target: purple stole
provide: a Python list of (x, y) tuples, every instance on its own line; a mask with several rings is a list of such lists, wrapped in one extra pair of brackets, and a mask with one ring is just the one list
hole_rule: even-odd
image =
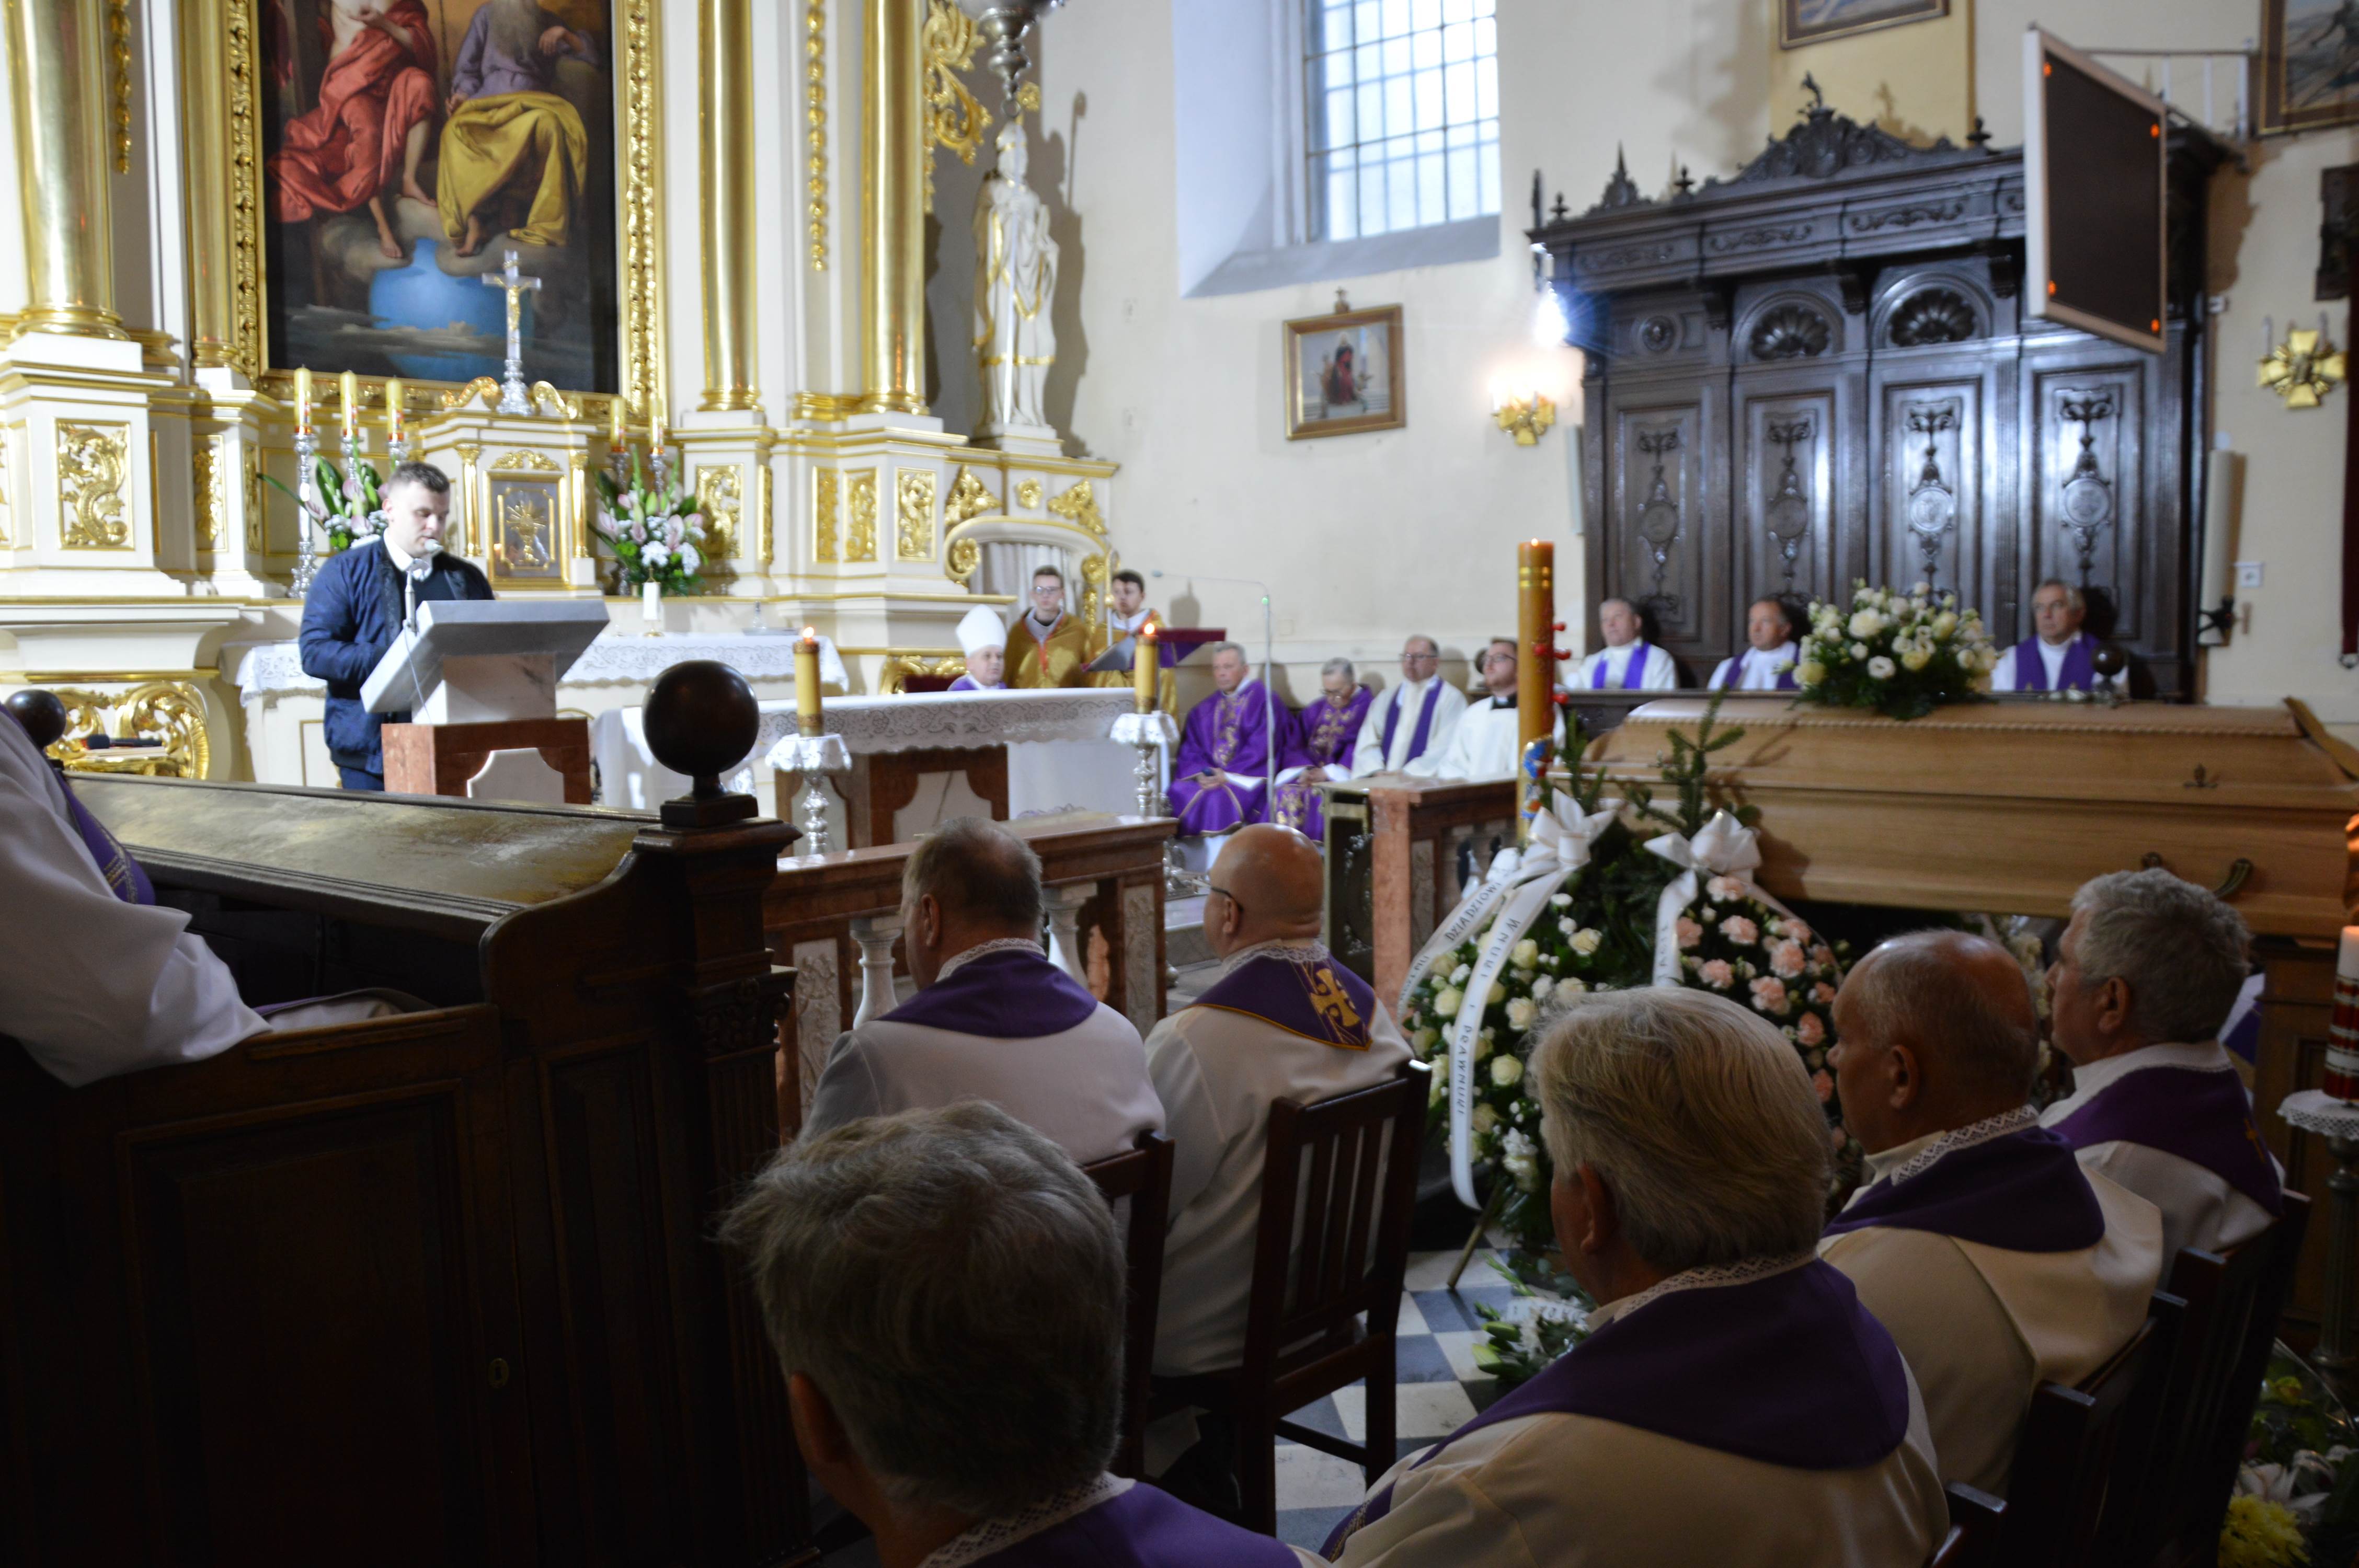
[[(1750, 661), (1758, 652), (1749, 647), (1735, 658), (1720, 682), (1719, 689), (1729, 691), (1739, 689)], [(1775, 685), (1776, 690), (1797, 690), (1798, 687), (1794, 666), (1790, 665), (1777, 674)]]
[(995, 690), (1006, 689), (1005, 683), (993, 687), (984, 687), (970, 675), (962, 674), (951, 683), (946, 689), (951, 692)]
[[(1422, 702), (1412, 735), (1409, 752), (1404, 762), (1412, 761), (1422, 755), (1429, 741), (1431, 722), (1440, 689), (1440, 682), (1438, 675), (1430, 684)], [(1389, 698), (1386, 717), (1381, 735), (1382, 761), (1388, 765), (1401, 708), (1399, 689), (1396, 688)]]
[[(1788, 1468), (1824, 1472), (1863, 1468), (1886, 1459), (1907, 1435), (1910, 1405), (1906, 1365), (1886, 1330), (1859, 1303), (1852, 1281), (1828, 1264), (1815, 1260), (1748, 1283), (1676, 1291), (1601, 1327), (1534, 1379), (1503, 1397), (1417, 1462), (1419, 1467), (1467, 1434), (1509, 1420), (1544, 1414), (1577, 1415), (1612, 1422), (1701, 1447)], [(1388, 1484), (1339, 1527), (1325, 1546), (1331, 1559), (1352, 1532), (1388, 1513), (1394, 1488)]]
[(1923, 1172), (1899, 1182), (1883, 1181), (1868, 1187), (1825, 1228), (1830, 1237), (1875, 1226), (1926, 1231), (2005, 1250), (2038, 1253), (2077, 1251), (2097, 1245), (2104, 1231), (2104, 1213), (2069, 1144), (2049, 1130), (2034, 1127), (1947, 1154)]
[(2234, 1071), (2156, 1065), (2126, 1073), (2049, 1130), (2075, 1151), (2112, 1141), (2130, 1141), (2172, 1154), (2213, 1173), (2274, 1216), (2283, 1215), (2281, 1181), (2264, 1144), (2243, 1086)]
[[(79, 800), (64, 770), (43, 755), (60, 788), (67, 806), (68, 818), (105, 882), (119, 901), (136, 905), (154, 905), (156, 900), (152, 884), (141, 866)], [(9, 721), (22, 727), (13, 712), (8, 713)]]
[(962, 966), (883, 1016), (880, 1022), (916, 1025), (995, 1039), (1037, 1038), (1064, 1033), (1089, 1020), (1102, 1004), (1060, 968), (1038, 953), (1009, 949), (983, 956)]
[[(1303, 722), (1302, 744), (1309, 754), (1307, 765), (1323, 766), (1347, 765), (1367, 708), (1374, 698), (1365, 687), (1359, 687), (1353, 698), (1339, 707), (1323, 695), (1299, 716)], [(1315, 722), (1309, 722), (1315, 713)]]
[(975, 1568), (1207, 1568), (1214, 1563), (1240, 1568), (1296, 1568), (1299, 1561), (1287, 1545), (1203, 1513), (1150, 1484), (1142, 1484), (1036, 1534), (975, 1561)]
[[(1649, 644), (1642, 638), (1633, 643), (1617, 688), (1627, 691), (1643, 689), (1642, 679), (1651, 649)], [(1613, 650), (1609, 649), (1593, 672), (1591, 688), (1594, 690), (1606, 689), (1608, 685), (1606, 677)]]
[[(2093, 690), (2095, 677), (2092, 658), (2096, 641), (2084, 632), (2076, 633), (2067, 645), (2059, 675), (2059, 690)], [(2015, 645), (2015, 685), (2017, 691), (2048, 691), (2045, 664), (2038, 652), (2040, 641), (2036, 634)]]
[(1335, 1048), (1364, 1052), (1369, 1048), (1369, 1025), (1377, 1005), (1372, 989), (1358, 977), (1328, 957), (1309, 963), (1266, 954), (1251, 958), (1205, 991), (1192, 1005), (1246, 1014), (1293, 1033)]

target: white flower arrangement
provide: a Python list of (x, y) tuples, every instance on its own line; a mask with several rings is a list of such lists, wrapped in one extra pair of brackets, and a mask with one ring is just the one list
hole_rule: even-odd
[(661, 584), (664, 592), (680, 596), (699, 592), (707, 535), (704, 516), (695, 509), (695, 499), (675, 478), (661, 487), (650, 484), (634, 455), (632, 484), (624, 488), (603, 474), (598, 476), (603, 505), (592, 529), (608, 546), (615, 557), (617, 587), (628, 594), (650, 581)]
[(1821, 600), (1810, 606), (1809, 631), (1799, 650), (1796, 676), (1801, 699), (1832, 706), (1869, 708), (1902, 719), (1919, 718), (1941, 704), (1970, 700), (1985, 691), (1999, 654), (1984, 629), (1978, 611), (1959, 608), (1955, 593), (1937, 593), (1921, 581), (1906, 593), (1857, 582), (1849, 609)]

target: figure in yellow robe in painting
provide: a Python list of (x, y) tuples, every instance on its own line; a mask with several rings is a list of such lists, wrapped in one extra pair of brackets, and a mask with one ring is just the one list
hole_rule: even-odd
[(1060, 569), (1044, 566), (1035, 572), (1030, 589), (1031, 609), (1017, 617), (1008, 631), (1005, 653), (1005, 683), (1010, 688), (1048, 688), (1088, 685), (1086, 666), (1104, 647), (1081, 622), (1064, 612), (1065, 583)]
[(588, 134), (577, 109), (552, 90), (556, 63), (562, 57), (597, 64), (595, 44), (586, 33), (567, 26), (535, 0), (487, 0), (471, 22), (455, 61), (449, 111), (440, 145), (438, 198), (442, 225), (461, 255), (475, 255), (506, 213), (511, 240), (527, 245), (563, 246), (588, 177)]

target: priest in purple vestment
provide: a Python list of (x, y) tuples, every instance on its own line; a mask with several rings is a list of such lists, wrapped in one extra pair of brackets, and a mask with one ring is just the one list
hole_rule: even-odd
[(1748, 606), (1746, 630), (1747, 646), (1737, 654), (1719, 663), (1707, 685), (1710, 689), (1737, 691), (1792, 691), (1797, 689), (1796, 667), (1799, 651), (1795, 611), (1776, 597), (1763, 597)]
[(744, 1258), (787, 1384), (788, 1409), (802, 1462), (832, 1497), (870, 1528), (881, 1568), (951, 1563), (977, 1568), (1306, 1568), (1318, 1559), (1200, 1512), (1160, 1491), (1106, 1473), (1116, 1444), (1125, 1324), (1125, 1260), (1110, 1208), (1088, 1176), (1053, 1143), (990, 1105), (973, 1101), (852, 1122), (777, 1153), (723, 1219), (722, 1240)]
[(1269, 784), (1266, 772), (1273, 742), (1277, 749), (1277, 781), (1281, 785), (1297, 777), (1303, 764), (1289, 707), (1266, 700), (1264, 684), (1251, 677), (1245, 652), (1239, 643), (1215, 643), (1209, 654), (1216, 692), (1198, 703), (1189, 714), (1172, 767), (1169, 798), (1181, 834), (1215, 834), (1267, 819)]
[(1920, 1388), (1944, 1480), (2006, 1497), (2023, 1418), (2040, 1382), (2075, 1385), (2111, 1359), (2144, 1323), (2162, 1264), (2160, 1219), (2152, 1204), (2080, 1166), (2063, 1140), (2042, 1129), (2029, 1098), (2038, 1062), (2037, 1016), (2022, 967), (1997, 943), (1959, 931), (1919, 931), (1880, 944), (1852, 969), (1832, 1006), (1840, 1043), (1831, 1054), (1847, 1126), (1865, 1149), (1869, 1179), (1829, 1227), (1819, 1255), (1845, 1274), (1901, 1348)]
[(1813, 1258), (1832, 1155), (1826, 1116), (1789, 1042), (1755, 1011), (1703, 990), (1649, 987), (1581, 998), (1538, 1044), (1528, 1068), (1554, 1172), (1549, 1206), (1567, 1269), (1596, 1303), (1585, 1340), (1445, 1440), (1397, 1464), (1329, 1541), (1329, 1556), (1350, 1568), (1785, 1568), (1920, 1564), (1945, 1531), (1948, 1514), (1922, 1400), (1900, 1352), (1842, 1274)]
[(2266, 1148), (2244, 1082), (2218, 1037), (2247, 973), (2248, 929), (2236, 912), (2207, 890), (2156, 869), (2100, 876), (2080, 888), (2049, 979), (2053, 1044), (2073, 1063), (2073, 1093), (2047, 1110), (2042, 1122), (2075, 1150), (2081, 1163), (2153, 1202), (2162, 1212), (2167, 1259), (2186, 1247), (2223, 1253), (2253, 1238), (2284, 1211), (2281, 1172)]
[(1992, 690), (2000, 692), (2091, 691), (2097, 679), (2093, 662), (2099, 642), (2082, 629), (2087, 607), (2082, 590), (2056, 578), (2040, 583), (2031, 600), (2036, 632), (2002, 654), (1993, 672)]
[(1356, 682), (1354, 666), (1347, 658), (1331, 659), (1321, 669), (1321, 697), (1294, 717), (1295, 732), (1307, 767), (1295, 778), (1279, 785), (1276, 821), (1323, 842), (1323, 795), (1315, 785), (1329, 779), (1349, 779), (1360, 731), (1375, 699), (1372, 691)]

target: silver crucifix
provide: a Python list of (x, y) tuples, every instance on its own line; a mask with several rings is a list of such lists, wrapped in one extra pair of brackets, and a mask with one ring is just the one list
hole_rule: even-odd
[(521, 356), (521, 308), (525, 292), (539, 290), (542, 280), (519, 275), (516, 250), (506, 250), (502, 272), (482, 276), (481, 285), (505, 289), (506, 300), (506, 351), (505, 382), (497, 411), (503, 414), (529, 415), (536, 412), (524, 375)]

